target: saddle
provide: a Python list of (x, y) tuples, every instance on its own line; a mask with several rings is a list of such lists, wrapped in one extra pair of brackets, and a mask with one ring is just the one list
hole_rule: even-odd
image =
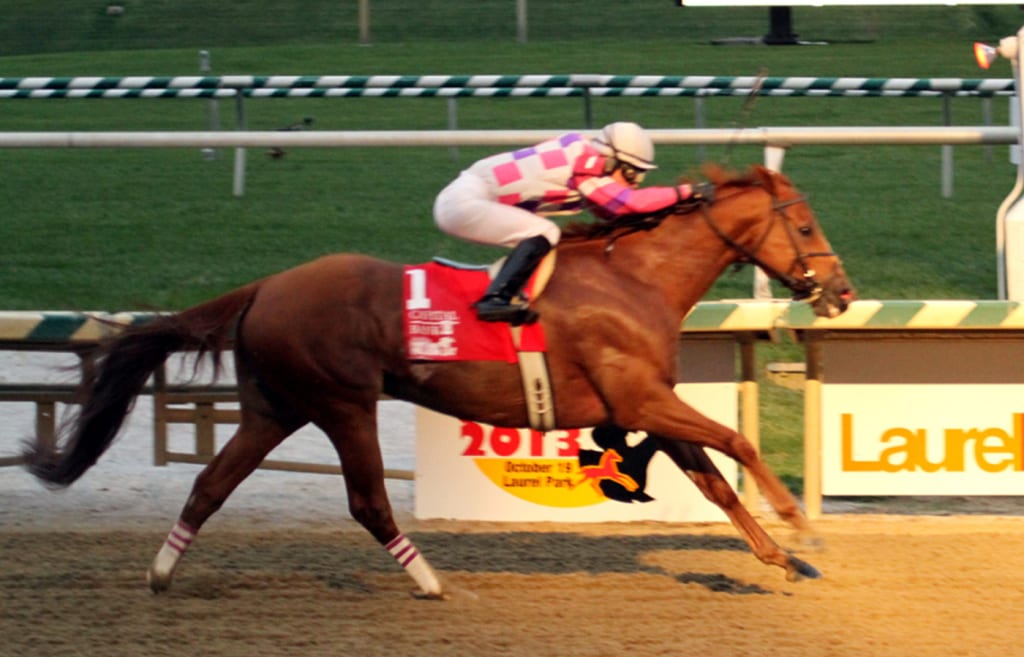
[[(539, 297), (546, 287), (555, 269), (557, 252), (553, 248), (540, 262), (523, 290), (524, 301), (534, 300)], [(441, 257), (434, 257), (433, 261), (444, 266), (462, 270), (486, 270), (491, 281), (501, 269), (508, 256), (499, 259), (489, 265), (469, 264), (451, 260)]]
[[(489, 266), (471, 265), (435, 257), (430, 264), (405, 266), (404, 324), (408, 358), (422, 361), (501, 360), (519, 365), (531, 426), (539, 430), (550, 430), (555, 426), (552, 395), (546, 361), (546, 342), (541, 324), (536, 322), (519, 326), (477, 321), (472, 307), (502, 264), (501, 260)], [(531, 301), (537, 299), (544, 290), (554, 270), (556, 258), (553, 250), (541, 262), (523, 289), (524, 296)]]

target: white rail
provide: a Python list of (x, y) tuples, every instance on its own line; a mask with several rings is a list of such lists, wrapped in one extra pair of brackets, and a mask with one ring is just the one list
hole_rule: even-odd
[[(120, 132), (0, 132), (0, 148), (182, 148), (309, 147), (313, 148), (407, 146), (514, 146), (534, 143), (570, 131), (566, 130), (453, 130), (423, 131), (354, 131)], [(779, 148), (800, 145), (926, 145), (933, 144), (956, 145), (1012, 144), (1018, 143), (1019, 131), (1012, 127), (937, 126), (933, 127), (762, 127), (738, 129), (652, 129), (648, 131), (654, 143), (668, 145), (759, 145)]]

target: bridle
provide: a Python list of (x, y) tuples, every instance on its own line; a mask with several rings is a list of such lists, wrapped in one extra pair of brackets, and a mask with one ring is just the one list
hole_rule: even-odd
[[(765, 272), (768, 276), (777, 280), (793, 292), (793, 300), (805, 300), (810, 303), (817, 301), (823, 292), (822, 285), (815, 279), (816, 273), (807, 263), (807, 259), (814, 257), (837, 257), (833, 251), (802, 253), (798, 245), (796, 232), (786, 211), (788, 207), (806, 202), (806, 198), (801, 196), (783, 201), (778, 200), (773, 193), (771, 210), (772, 214), (768, 227), (752, 249), (739, 243), (723, 231), (714, 220), (709, 211), (710, 202), (701, 204), (700, 211), (703, 218), (712, 231), (728, 246), (740, 254), (738, 265), (747, 263), (754, 264)], [(775, 223), (781, 217), (788, 238), (795, 254), (793, 263), (789, 266), (789, 272), (799, 268), (804, 273), (799, 278), (774, 268), (756, 255), (771, 233)]]

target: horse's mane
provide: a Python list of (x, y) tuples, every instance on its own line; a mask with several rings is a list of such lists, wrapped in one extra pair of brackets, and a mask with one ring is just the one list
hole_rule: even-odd
[[(671, 207), (652, 213), (627, 215), (608, 220), (599, 220), (595, 222), (577, 221), (570, 222), (562, 229), (562, 241), (582, 241), (619, 236), (623, 233), (652, 229), (673, 212), (675, 208)], [(763, 175), (759, 175), (760, 169), (753, 167), (743, 172), (737, 172), (714, 163), (706, 163), (701, 166), (701, 172), (703, 179), (714, 184), (718, 194), (729, 188), (744, 187), (764, 183)], [(684, 174), (678, 179), (677, 184), (696, 183), (700, 179)]]

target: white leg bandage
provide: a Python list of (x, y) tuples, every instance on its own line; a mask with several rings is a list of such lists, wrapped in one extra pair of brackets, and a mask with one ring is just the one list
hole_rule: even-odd
[(385, 546), (388, 551), (419, 585), (425, 595), (432, 597), (442, 597), (442, 587), (433, 569), (408, 538), (401, 533)]
[(196, 533), (191, 527), (179, 519), (168, 535), (153, 562), (148, 575), (151, 586), (169, 586), (169, 580), (178, 562), (193, 540)]

